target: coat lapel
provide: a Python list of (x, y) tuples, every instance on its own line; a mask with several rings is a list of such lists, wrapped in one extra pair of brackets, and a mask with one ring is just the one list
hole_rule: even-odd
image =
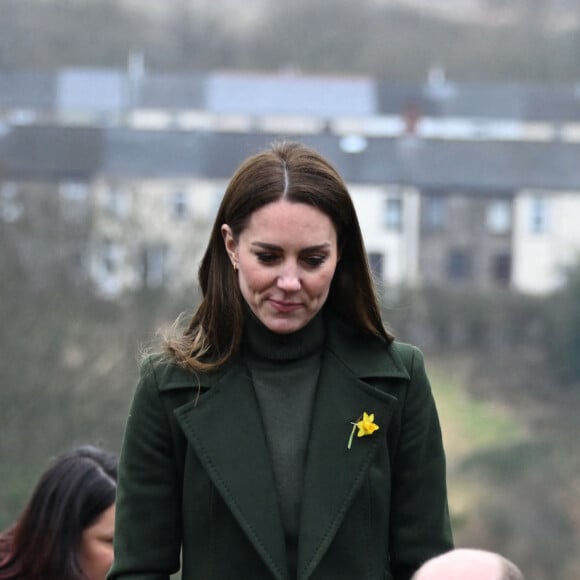
[[(347, 334), (338, 332), (330, 326), (329, 330), (328, 345), (322, 364), (315, 407), (313, 414), (304, 485), (298, 557), (298, 580), (309, 578), (332, 541), (363, 481), (386, 429), (396, 402), (396, 398), (370, 385), (361, 378), (399, 377), (405, 379), (409, 376), (398, 356), (379, 341), (373, 339), (362, 343), (359, 337), (350, 341)], [(374, 413), (379, 429), (372, 435), (360, 438), (355, 435), (350, 450), (347, 445), (353, 426), (364, 412)]]
[(197, 403), (192, 402), (176, 410), (176, 416), (188, 440), (193, 447), (212, 481), (251, 542), (277, 580), (287, 580), (288, 572), (284, 538), (272, 467), (256, 398), (249, 374), (243, 365), (237, 363), (232, 365)]

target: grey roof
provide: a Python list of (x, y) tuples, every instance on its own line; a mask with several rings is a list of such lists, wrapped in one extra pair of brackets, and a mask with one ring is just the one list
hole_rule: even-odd
[[(368, 138), (366, 149), (360, 153), (347, 153), (341, 147), (340, 137), (329, 134), (290, 137), (316, 148), (334, 163), (348, 181), (366, 183), (407, 183), (428, 189), (460, 188), (464, 190), (489, 191), (511, 191), (525, 187), (580, 190), (580, 144), (556, 142), (546, 143), (462, 141)], [(250, 134), (137, 131), (111, 129), (106, 131), (103, 169), (107, 173), (137, 177), (171, 177), (204, 176), (210, 178), (227, 179), (244, 158), (283, 136), (254, 133)]]
[(136, 103), (139, 107), (161, 109), (202, 109), (205, 105), (205, 89), (204, 84), (206, 75), (202, 73), (197, 74), (164, 74), (144, 75), (135, 88), (136, 95)]
[(225, 133), (205, 133), (174, 131), (136, 131), (128, 129), (110, 129), (105, 132), (103, 171), (108, 174), (135, 178), (186, 177), (228, 178), (244, 158), (268, 146), (273, 136), (253, 134)]
[(55, 73), (27, 71), (0, 71), (0, 109), (72, 110), (115, 114), (132, 107), (174, 110), (183, 109), (203, 109), (215, 113), (237, 113), (251, 115), (312, 115), (327, 119), (339, 116), (399, 115), (414, 106), (425, 116), (560, 122), (580, 120), (580, 86), (547, 86), (512, 84), (457, 83), (442, 78), (422, 84), (395, 84), (364, 77), (247, 72), (154, 73), (130, 66), (129, 69), (64, 69)]
[(69, 128), (34, 126), (23, 126), (4, 132), (0, 138), (0, 179), (29, 179), (33, 180), (72, 179), (87, 179), (101, 168), (102, 134), (99, 130), (82, 128)]
[(108, 69), (67, 69), (59, 73), (57, 79), (57, 99), (56, 106), (58, 110), (108, 112), (123, 110), (127, 106), (129, 97), (128, 92), (127, 77), (122, 72)]
[(0, 109), (26, 109), (49, 110), (54, 107), (56, 88), (56, 76), (48, 72), (20, 71), (4, 71), (0, 73)]
[[(91, 129), (43, 127), (19, 127), (0, 134), (0, 178), (33, 176), (51, 178), (69, 176), (89, 176), (96, 173), (136, 179), (145, 178), (199, 178), (228, 179), (243, 159), (284, 136), (259, 133), (224, 133), (117, 129)], [(464, 191), (508, 192), (526, 187), (580, 191), (580, 144), (559, 142), (499, 142), (371, 138), (366, 139), (366, 148), (359, 153), (348, 153), (341, 146), (341, 138), (328, 133), (290, 137), (314, 147), (334, 163), (347, 181), (372, 184), (407, 183), (426, 189), (460, 189)]]
[(389, 159), (399, 160), (397, 167), (404, 172), (400, 177), (403, 182), (408, 181), (422, 188), (442, 189), (459, 188), (466, 190), (495, 191), (511, 191), (523, 188), (571, 189), (580, 191), (580, 168), (578, 162), (580, 158), (580, 144), (507, 142), (482, 142), (440, 141), (432, 140), (417, 144), (414, 151), (407, 153), (391, 140), (389, 150)]
[(525, 108), (524, 115), (526, 119), (534, 119), (552, 121), (564, 121), (571, 120), (580, 121), (580, 84), (572, 88), (557, 88), (529, 87), (526, 92)]
[(423, 116), (448, 117), (471, 117), (485, 119), (506, 119), (526, 121), (580, 121), (580, 87), (568, 86), (540, 86), (512, 84), (457, 83), (446, 81), (421, 85), (394, 85), (386, 83), (378, 83), (377, 88), (379, 114), (396, 115), (401, 114), (410, 106), (416, 107)]
[(423, 86), (416, 84), (394, 84), (379, 82), (377, 85), (377, 114), (384, 115), (400, 115), (411, 107), (415, 107), (425, 116), (435, 116), (438, 112), (438, 103), (426, 93)]
[(299, 115), (310, 115), (329, 118), (341, 115), (374, 115), (377, 109), (375, 84), (372, 79), (361, 77), (305, 76), (292, 74), (226, 73), (208, 73), (205, 86), (205, 108), (211, 112), (224, 113)]
[(447, 90), (427, 85), (425, 89), (426, 94), (430, 96), (437, 105), (437, 116), (442, 117), (448, 116), (455, 117), (474, 117), (491, 119), (495, 118), (508, 119), (524, 119), (525, 103), (525, 92), (521, 87), (508, 85), (498, 87), (493, 85), (489, 86), (484, 85), (478, 86), (470, 85), (458, 86), (452, 83)]

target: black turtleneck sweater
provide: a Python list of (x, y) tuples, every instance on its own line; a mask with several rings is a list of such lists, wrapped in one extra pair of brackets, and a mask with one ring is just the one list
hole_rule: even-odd
[(276, 334), (267, 328), (249, 311), (246, 316), (244, 349), (259, 405), (272, 462), (286, 540), (289, 565), (293, 578), (296, 574), (297, 544), (304, 472), (312, 411), (320, 367), (321, 352), (324, 341), (324, 321), (320, 313), (305, 327), (292, 334)]

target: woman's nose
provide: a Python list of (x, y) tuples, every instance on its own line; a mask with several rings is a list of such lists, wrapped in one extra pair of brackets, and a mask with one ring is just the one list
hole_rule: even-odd
[(287, 266), (279, 273), (277, 281), (277, 286), (281, 289), (287, 292), (300, 290), (301, 285), (300, 278), (297, 267)]

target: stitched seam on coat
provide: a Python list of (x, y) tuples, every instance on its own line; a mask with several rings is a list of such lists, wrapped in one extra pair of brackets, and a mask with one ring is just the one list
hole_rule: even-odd
[(211, 558), (210, 556), (209, 578), (213, 578), (215, 569), (215, 561), (217, 554), (216, 548), (216, 544), (217, 540), (215, 530), (215, 522), (213, 521), (214, 513), (214, 485), (210, 481), (209, 503), (210, 507), (209, 514), (210, 538), (210, 550)]
[(371, 461), (374, 454), (373, 452), (377, 444), (376, 442), (375, 442), (371, 451), (369, 451), (367, 460), (363, 463), (360, 471), (351, 488), (351, 492), (346, 497), (334, 520), (330, 523), (311, 559), (307, 563), (303, 570), (307, 570), (311, 564), (318, 556), (325, 545), (326, 540), (333, 530), (335, 522), (340, 518), (341, 518), (350, 505), (354, 490), (358, 488), (359, 482), (365, 472), (366, 468)]
[(365, 560), (367, 568), (366, 575), (368, 580), (372, 580), (370, 564), (372, 562), (371, 553), (371, 546), (372, 536), (371, 532), (372, 520), (372, 496), (369, 477), (367, 477), (365, 487), (368, 499), (366, 503), (366, 514), (363, 514), (363, 519), (367, 519), (363, 522), (365, 533), (365, 543), (367, 555)]
[[(226, 495), (236, 509), (237, 512), (252, 534), (251, 534), (256, 544), (262, 548), (262, 552), (268, 562), (269, 562), (273, 569), (277, 571), (281, 577), (285, 577), (285, 573), (277, 566), (269, 552), (263, 543), (259, 538), (253, 526), (244, 518), (241, 510), (231, 494), (229, 489), (224, 480), (220, 477), (210, 456), (205, 450), (203, 446), (200, 445), (199, 447), (208, 465), (214, 474), (217, 480), (221, 485)], [(191, 422), (188, 422), (190, 427), (192, 427)], [(200, 442), (196, 437), (196, 441)]]

